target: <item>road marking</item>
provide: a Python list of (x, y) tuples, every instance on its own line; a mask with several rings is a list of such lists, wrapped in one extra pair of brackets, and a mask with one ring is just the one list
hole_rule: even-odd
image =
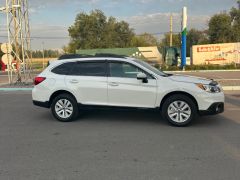
[(232, 91), (236, 91), (240, 90), (240, 86), (224, 86), (222, 87), (224, 91), (230, 91), (228, 90)]
[(226, 108), (227, 111), (240, 111), (240, 108)]
[(240, 79), (231, 79), (221, 78), (219, 79), (215, 79), (213, 80), (220, 81), (240, 81)]

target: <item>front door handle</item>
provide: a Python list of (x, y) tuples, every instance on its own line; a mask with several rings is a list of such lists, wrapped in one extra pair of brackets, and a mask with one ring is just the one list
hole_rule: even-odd
[(109, 85), (112, 86), (119, 86), (119, 84), (115, 82), (110, 82)]
[(73, 79), (69, 81), (71, 82), (69, 83), (75, 84), (79, 82), (78, 80), (74, 79)]

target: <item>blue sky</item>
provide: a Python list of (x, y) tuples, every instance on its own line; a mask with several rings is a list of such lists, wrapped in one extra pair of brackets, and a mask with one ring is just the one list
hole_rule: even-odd
[[(73, 23), (77, 13), (82, 12), (88, 12), (94, 9), (100, 9), (108, 16), (114, 16), (119, 20), (123, 20), (127, 21), (137, 34), (145, 32), (152, 33), (161, 33), (169, 31), (169, 17), (172, 12), (173, 16), (174, 28), (175, 33), (180, 31), (181, 19), (181, 9), (184, 5), (188, 7), (188, 28), (205, 29), (209, 18), (212, 15), (224, 11), (228, 11), (232, 6), (236, 6), (236, 0), (137, 0), (80, 0), (29, 0), (30, 8), (30, 21), (32, 30), (32, 36), (51, 37), (67, 37), (68, 33), (67, 29)], [(43, 43), (46, 48), (59, 48), (68, 43), (69, 39), (65, 38), (65, 39), (52, 40), (42, 39), (33, 39), (32, 42), (33, 49), (40, 49)], [(5, 16), (0, 13), (0, 35), (4, 35)], [(0, 0), (0, 6), (5, 6), (5, 0)], [(5, 41), (2, 37), (1, 41)]]

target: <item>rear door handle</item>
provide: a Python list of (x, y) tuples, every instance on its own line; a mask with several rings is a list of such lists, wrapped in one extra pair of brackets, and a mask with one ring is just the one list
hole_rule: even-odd
[(69, 83), (75, 84), (79, 82), (78, 80), (74, 79), (73, 79), (69, 81), (71, 82)]
[(119, 84), (115, 82), (110, 82), (109, 85), (112, 86), (119, 86)]

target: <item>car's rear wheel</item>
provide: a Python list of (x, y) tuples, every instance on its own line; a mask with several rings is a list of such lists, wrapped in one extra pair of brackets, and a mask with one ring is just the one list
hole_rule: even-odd
[(185, 95), (179, 94), (175, 94), (177, 95), (173, 95), (166, 99), (164, 103), (163, 102), (162, 112), (162, 116), (166, 119), (173, 125), (178, 126), (185, 126), (189, 124), (194, 118), (196, 114), (196, 109), (197, 109), (196, 105), (192, 99)]
[(54, 117), (58, 120), (62, 122), (69, 122), (75, 120), (78, 116), (78, 106), (76, 100), (71, 95), (67, 94), (61, 94), (59, 95), (53, 99), (51, 106), (51, 110)]

